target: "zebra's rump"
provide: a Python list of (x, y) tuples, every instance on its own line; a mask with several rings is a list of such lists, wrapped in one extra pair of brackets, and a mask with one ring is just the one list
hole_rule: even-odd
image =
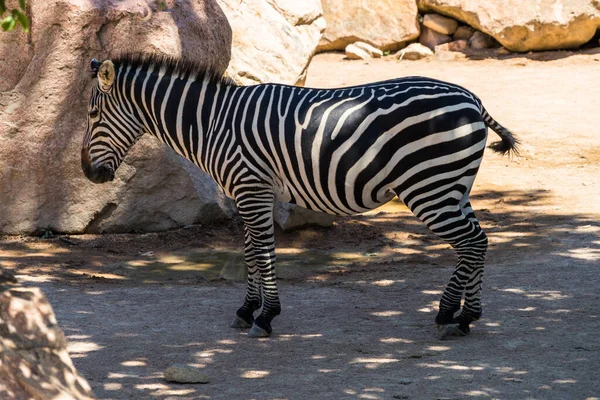
[[(283, 199), (308, 208), (333, 214), (355, 214), (375, 208), (388, 201), (396, 194), (406, 201), (428, 189), (437, 182), (459, 181), (464, 176), (474, 176), (482, 156), (487, 134), (481, 115), (481, 105), (476, 96), (461, 87), (425, 78), (406, 78), (342, 89), (311, 89), (265, 84), (260, 98), (256, 98), (256, 115), (247, 118), (244, 135), (254, 149), (260, 149), (256, 154), (267, 167), (264, 174), (272, 174), (272, 182), (277, 182), (277, 190)], [(254, 97), (249, 93), (248, 101)]]

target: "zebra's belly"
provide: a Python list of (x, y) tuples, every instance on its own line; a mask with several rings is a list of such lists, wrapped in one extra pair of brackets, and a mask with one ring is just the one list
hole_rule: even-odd
[(354, 215), (370, 211), (379, 207), (385, 204), (394, 198), (396, 194), (390, 187), (378, 191), (375, 199), (368, 203), (368, 207), (362, 207), (357, 205), (353, 199), (349, 199), (343, 194), (328, 192), (327, 194), (313, 189), (311, 195), (307, 195), (307, 190), (299, 190), (288, 183), (277, 184), (274, 191), (276, 200), (286, 203), (295, 204), (304, 208), (333, 215)]

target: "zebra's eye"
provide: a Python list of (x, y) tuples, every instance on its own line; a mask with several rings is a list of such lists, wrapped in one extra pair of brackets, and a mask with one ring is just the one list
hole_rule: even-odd
[(97, 107), (93, 107), (89, 112), (88, 114), (90, 118), (96, 118), (98, 116), (99, 112), (98, 108)]

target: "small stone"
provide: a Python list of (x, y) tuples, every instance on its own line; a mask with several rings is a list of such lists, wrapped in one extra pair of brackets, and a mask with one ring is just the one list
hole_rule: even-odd
[(451, 35), (457, 30), (458, 24), (456, 20), (437, 14), (425, 14), (423, 20), (423, 25), (439, 33), (446, 35)]
[(485, 49), (490, 48), (494, 46), (494, 39), (490, 36), (477, 30), (469, 40), (469, 47), (476, 49)]
[(438, 45), (452, 41), (452, 37), (447, 35), (442, 34), (431, 29), (423, 25), (421, 27), (421, 34), (419, 37), (419, 43), (431, 49), (432, 50)]
[(163, 374), (165, 379), (170, 382), (185, 383), (202, 383), (204, 384), (209, 383), (209, 377), (201, 372), (199, 368), (192, 367), (187, 365), (180, 364), (176, 364), (171, 366), (164, 370)]
[(399, 52), (399, 60), (417, 60), (433, 56), (433, 51), (427, 47), (422, 45), (418, 43), (413, 43), (405, 48)]
[(508, 55), (513, 53), (504, 47), (500, 47), (495, 51), (496, 55)]
[(522, 383), (523, 381), (522, 379), (514, 377), (507, 377), (503, 379), (504, 381), (513, 382)]
[(435, 53), (438, 53), (440, 51), (448, 51), (455, 52), (465, 50), (468, 46), (468, 42), (465, 40), (456, 40), (458, 41), (454, 41), (442, 44), (435, 47)]
[(453, 39), (456, 41), (457, 40), (467, 40), (467, 41), (471, 38), (474, 33), (474, 29), (472, 27), (468, 26), (459, 26), (453, 35)]
[(361, 59), (364, 60), (368, 60), (371, 58), (370, 54), (366, 51), (359, 47), (354, 44), (349, 44), (351, 45), (346, 46), (345, 51), (346, 57), (351, 60), (357, 60)]
[(383, 51), (367, 43), (358, 41), (353, 44), (356, 46), (367, 52), (371, 57), (375, 58), (379, 58), (383, 56)]
[(440, 50), (436, 50), (435, 55), (435, 59), (439, 61), (454, 61), (459, 60), (466, 59), (466, 54), (461, 52), (451, 51)]
[(406, 378), (402, 378), (400, 379), (399, 379), (398, 383), (402, 384), (403, 385), (408, 385), (412, 383), (412, 380)]

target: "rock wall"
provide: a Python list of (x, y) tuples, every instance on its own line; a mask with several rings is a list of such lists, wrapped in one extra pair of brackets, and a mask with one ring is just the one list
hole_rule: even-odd
[[(210, 178), (151, 137), (145, 137), (134, 146), (117, 173), (115, 181), (100, 185), (91, 184), (83, 175), (80, 165), (80, 148), (86, 124), (86, 107), (92, 83), (89, 68), (90, 58), (104, 59), (125, 52), (153, 52), (176, 56), (182, 55), (225, 71), (240, 83), (279, 82), (291, 84), (303, 82), (306, 68), (324, 28), (319, 0), (310, 0), (297, 7), (291, 0), (253, 0), (242, 3), (232, 0), (188, 0), (158, 2), (95, 0), (50, 0), (30, 2), (31, 31), (28, 35), (19, 30), (2, 34), (0, 45), (0, 201), (0, 234), (30, 234), (48, 228), (56, 232), (74, 233), (89, 232), (157, 231), (229, 217), (235, 212), (233, 202), (225, 197)], [(266, 23), (260, 18), (269, 18), (273, 23)]]
[[(520, 52), (571, 49), (576, 49), (594, 38), (600, 26), (600, 2), (585, 0), (558, 0), (554, 1), (540, 0), (527, 1), (515, 0), (492, 0), (483, 2), (476, 0), (414, 0), (369, 2), (362, 0), (324, 0), (325, 19), (328, 25), (318, 51), (341, 50), (357, 41), (367, 42), (382, 50), (397, 50), (417, 39), (423, 45), (433, 50), (436, 46), (453, 41), (469, 39), (473, 28), (479, 31), (473, 41), (468, 43), (469, 48), (479, 50), (502, 45), (505, 51)], [(346, 52), (349, 59), (364, 58), (355, 56), (352, 48)], [(460, 34), (454, 34), (458, 27)], [(465, 25), (458, 26), (457, 21)]]
[(22, 400), (27, 399), (36, 400), (59, 399), (85, 400), (94, 398), (88, 383), (75, 369), (66, 349), (66, 340), (63, 332), (58, 326), (51, 306), (41, 291), (37, 288), (8, 287), (0, 282), (0, 398), (4, 400)]

